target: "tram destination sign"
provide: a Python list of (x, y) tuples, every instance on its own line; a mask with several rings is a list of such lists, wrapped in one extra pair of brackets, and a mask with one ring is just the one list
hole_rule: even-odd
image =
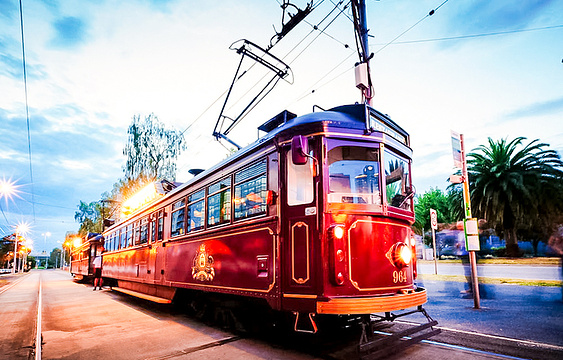
[(381, 132), (386, 134), (390, 136), (403, 144), (407, 145), (407, 138), (402, 134), (401, 134), (370, 112), (369, 119), (369, 128), (375, 131)]

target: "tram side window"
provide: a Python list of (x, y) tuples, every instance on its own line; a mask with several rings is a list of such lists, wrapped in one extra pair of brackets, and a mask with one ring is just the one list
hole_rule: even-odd
[(234, 199), (234, 214), (235, 220), (242, 219), (266, 213), (267, 205), (266, 206), (267, 186), (267, 177), (266, 173), (267, 167), (266, 159), (251, 165), (235, 174)]
[(171, 232), (171, 236), (176, 236), (184, 234), (184, 230), (185, 208), (185, 199), (183, 199), (173, 204), (172, 209)]
[(189, 232), (198, 230), (203, 229), (204, 225), (205, 212), (204, 209), (204, 202), (205, 190), (203, 189), (199, 191), (188, 196), (187, 219), (187, 231)]
[(126, 232), (125, 228), (121, 228), (123, 229), (120, 229), (120, 243), (119, 248), (122, 249), (126, 247)]
[(140, 231), (140, 244), (146, 244), (148, 241), (148, 220), (149, 219), (145, 218), (141, 220)]
[(133, 225), (131, 224), (126, 227), (126, 243), (125, 247), (128, 247), (133, 245), (132, 240)]
[(314, 166), (313, 162), (310, 158), (306, 164), (302, 165), (295, 165), (292, 160), (291, 149), (286, 156), (287, 170), (287, 200), (289, 205), (307, 204), (312, 202), (314, 198), (313, 195), (314, 194), (313, 183)]
[(158, 214), (158, 221), (156, 237), (157, 241), (159, 241), (163, 239), (163, 235), (164, 219), (164, 212), (162, 209)]
[(208, 205), (207, 218), (208, 226), (212, 226), (224, 223), (230, 222), (231, 214), (231, 178), (229, 177), (223, 179), (208, 187), (208, 194), (207, 207)]
[(140, 222), (136, 222), (132, 225), (134, 226), (134, 230), (133, 234), (134, 234), (133, 240), (133, 244), (130, 245), (138, 245), (140, 240)]
[(405, 209), (410, 210), (411, 201), (407, 200), (408, 192), (410, 189), (410, 185), (409, 166), (408, 162), (389, 151), (385, 150), (384, 156), (385, 166), (385, 176), (387, 201), (390, 206), (398, 207)]

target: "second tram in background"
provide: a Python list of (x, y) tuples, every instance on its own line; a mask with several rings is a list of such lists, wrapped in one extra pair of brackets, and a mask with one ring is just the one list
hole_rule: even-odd
[[(255, 308), (260, 304), (293, 316), (295, 330), (316, 332), (320, 319), (343, 318), (373, 321), (373, 313), (385, 313), (380, 319), (393, 320), (396, 316), (390, 312), (414, 307), (426, 314), (421, 306), (428, 300), (426, 290), (416, 285), (416, 256), (414, 235), (411, 226), (414, 222), (413, 191), (410, 174), (412, 153), (409, 135), (388, 117), (364, 104), (339, 107), (298, 117), (285, 111), (258, 128), (266, 132), (265, 136), (182, 185), (165, 189), (158, 183), (160, 195), (154, 198), (146, 192), (138, 196), (144, 206), (134, 209), (129, 217), (104, 231), (103, 277), (120, 291), (154, 301), (168, 303), (180, 295), (196, 309), (228, 299), (228, 304)], [(430, 326), (436, 324), (428, 317)]]
[(102, 234), (88, 233), (77, 246), (73, 247), (70, 260), (71, 263), (70, 268), (70, 272), (75, 280), (88, 280), (93, 278), (94, 272), (93, 262), (96, 254), (102, 252), (104, 243)]

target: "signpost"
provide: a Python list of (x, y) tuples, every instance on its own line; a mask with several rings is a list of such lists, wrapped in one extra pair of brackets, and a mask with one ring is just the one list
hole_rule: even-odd
[(480, 309), (480, 300), (477, 274), (476, 257), (475, 251), (480, 251), (479, 244), (477, 219), (472, 218), (471, 209), (467, 164), (465, 155), (463, 134), (459, 134), (452, 131), (451, 136), (454, 166), (461, 169), (462, 173), (460, 180), (463, 185), (463, 192), (465, 216), (464, 225), (466, 244), (466, 248), (469, 254), (469, 260), (471, 268), (472, 291), (474, 300), (474, 309)]
[(436, 275), (437, 273), (437, 251), (435, 235), (435, 230), (437, 230), (437, 214), (436, 210), (432, 209), (430, 209), (430, 216), (431, 228), (432, 238), (434, 253), (435, 273)]

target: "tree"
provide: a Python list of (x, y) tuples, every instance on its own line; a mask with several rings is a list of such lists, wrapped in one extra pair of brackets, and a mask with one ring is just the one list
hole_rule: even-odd
[(417, 196), (415, 200), (415, 216), (416, 220), (414, 226), (415, 230), (421, 234), (423, 229), (430, 230), (430, 218), (429, 209), (435, 209), (437, 213), (437, 218), (439, 223), (449, 223), (456, 220), (452, 210), (452, 198), (451, 193), (445, 194), (438, 188), (434, 189), (432, 188), (421, 196)]
[(546, 149), (549, 145), (535, 140), (524, 146), (522, 142), (527, 138), (518, 137), (508, 143), (505, 138), (496, 142), (489, 138), (488, 146), (482, 145), (468, 155), (468, 168), (473, 216), (486, 219), (491, 225), (496, 226), (502, 230), (506, 243), (507, 256), (519, 256), (518, 242), (516, 234), (519, 227), (530, 227), (539, 222), (544, 220), (545, 216), (551, 217), (550, 213), (560, 213), (563, 206), (561, 202), (563, 189), (563, 163), (556, 151)]
[(79, 230), (79, 235), (84, 235), (90, 232), (101, 232), (100, 219), (100, 211), (99, 203), (95, 202), (85, 203), (87, 202), (80, 201), (80, 203), (74, 217), (77, 222), (81, 223)]
[(125, 181), (141, 179), (145, 181), (153, 181), (159, 178), (164, 178), (171, 181), (175, 180), (176, 174), (176, 160), (181, 151), (185, 149), (184, 139), (183, 134), (173, 130), (166, 129), (154, 114), (150, 114), (147, 118), (141, 119), (140, 115), (134, 116), (131, 124), (128, 129), (128, 140), (123, 152), (127, 159), (124, 167), (125, 177)]

